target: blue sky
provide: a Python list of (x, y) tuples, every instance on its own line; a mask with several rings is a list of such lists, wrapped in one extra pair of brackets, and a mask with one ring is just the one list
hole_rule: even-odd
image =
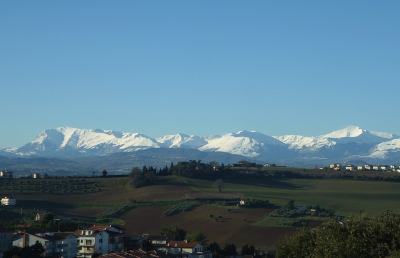
[(153, 136), (169, 133), (184, 132), (202, 135), (217, 134), (244, 129), (256, 130), (272, 135), (291, 133), (313, 135), (354, 124), (370, 129), (400, 133), (399, 106), (400, 86), (400, 1), (263, 1), (149, 1), (71, 1), (0, 1), (0, 87), (1, 107), (0, 146), (15, 146), (29, 141), (42, 129), (62, 126), (137, 131)]

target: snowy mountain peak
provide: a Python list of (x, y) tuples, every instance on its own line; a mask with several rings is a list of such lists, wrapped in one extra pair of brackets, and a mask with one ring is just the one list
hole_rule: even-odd
[(374, 132), (363, 129), (357, 126), (350, 126), (340, 130), (334, 131), (320, 137), (323, 138), (329, 139), (337, 143), (350, 143), (357, 144), (372, 145), (381, 143), (381, 142), (390, 140), (395, 138), (396, 136), (392, 134), (381, 132)]
[(285, 148), (284, 144), (278, 140), (272, 137), (258, 132), (252, 131), (238, 131), (240, 132), (226, 134), (222, 136), (209, 139), (207, 144), (201, 147), (200, 150), (207, 151), (213, 151), (226, 152), (234, 154), (241, 155), (248, 157), (258, 157), (267, 151), (268, 151), (275, 147), (281, 148)]
[(179, 133), (177, 134), (171, 135), (167, 135), (157, 138), (157, 140), (161, 145), (161, 147), (170, 148), (191, 148), (196, 149), (206, 144), (208, 142), (203, 138), (198, 136), (192, 135), (188, 135), (183, 133)]
[(336, 139), (352, 137), (357, 137), (367, 132), (367, 130), (365, 130), (357, 126), (348, 126), (348, 127), (338, 130), (331, 132), (322, 136), (324, 138), (329, 138)]
[(282, 145), (282, 142), (281, 142), (273, 137), (267, 135), (256, 131), (251, 130), (240, 130), (242, 131), (238, 131), (238, 132), (225, 135), (225, 136), (229, 135), (233, 137), (240, 138), (245, 138), (250, 139), (256, 141), (260, 143), (265, 143), (269, 144)]
[(390, 140), (396, 137), (394, 134), (379, 132), (374, 132), (363, 129), (358, 126), (348, 126), (348, 127), (338, 130), (329, 133), (321, 136), (314, 137), (295, 135), (276, 136), (275, 138), (288, 145), (290, 149), (310, 151), (314, 152), (323, 149), (330, 149), (335, 152), (335, 146), (339, 146), (339, 150), (342, 146), (346, 145), (345, 150), (346, 153), (351, 153), (353, 148), (360, 152), (358, 145), (363, 145), (364, 151), (362, 152), (368, 152), (370, 147), (385, 141)]
[(31, 142), (17, 149), (0, 149), (0, 155), (30, 156), (35, 155), (45, 157), (72, 157), (104, 155), (120, 152), (132, 152), (152, 148), (175, 148), (192, 149), (210, 152), (224, 152), (268, 162), (280, 162), (289, 163), (294, 160), (307, 163), (312, 162), (328, 161), (337, 162), (345, 160), (368, 158), (382, 159), (400, 157), (400, 138), (394, 134), (379, 132), (369, 131), (356, 126), (351, 126), (320, 136), (285, 135), (272, 137), (256, 131), (246, 130), (225, 134), (221, 136), (203, 137), (181, 133), (166, 135), (155, 139), (139, 133), (131, 133), (97, 129), (82, 129), (71, 127), (61, 127), (53, 129), (48, 129), (42, 132)]
[(295, 135), (286, 135), (282, 136), (279, 136), (275, 137), (275, 138), (288, 145), (290, 149), (294, 149), (298, 150), (305, 149), (314, 151), (320, 149), (324, 147), (330, 147), (335, 145), (336, 143), (332, 140), (327, 138), (319, 137), (314, 137)]
[(374, 147), (370, 155), (370, 157), (374, 158), (378, 158), (382, 159), (387, 157), (388, 154), (395, 153), (399, 153), (400, 151), (400, 139), (395, 139), (381, 143)]
[(119, 151), (128, 151), (149, 148), (158, 148), (159, 144), (153, 139), (144, 135), (136, 133), (124, 133), (107, 130), (91, 129), (83, 129), (68, 127), (60, 127), (55, 129), (48, 129), (40, 133), (32, 142), (25, 145), (18, 149), (18, 152), (33, 154), (38, 155), (44, 154), (49, 155), (56, 155), (60, 152), (71, 154), (84, 153), (92, 152), (98, 155), (102, 155)]

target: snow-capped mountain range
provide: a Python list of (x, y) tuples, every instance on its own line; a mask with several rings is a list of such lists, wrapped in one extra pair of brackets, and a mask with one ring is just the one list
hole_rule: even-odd
[(128, 133), (103, 130), (82, 129), (67, 127), (46, 130), (40, 133), (33, 141), (18, 148), (6, 148), (0, 149), (0, 155), (51, 157), (63, 158), (67, 157), (100, 156), (122, 152), (135, 152), (147, 149), (158, 148), (167, 149), (193, 149), (205, 152), (221, 152), (238, 155), (259, 161), (268, 162), (276, 162), (288, 164), (300, 163), (305, 164), (317, 164), (332, 162), (345, 162), (353, 160), (393, 160), (400, 157), (400, 137), (394, 134), (366, 130), (356, 126), (351, 126), (319, 136), (308, 136), (294, 135), (272, 136), (253, 131), (241, 131), (220, 136), (204, 137), (180, 133), (173, 135), (166, 135), (155, 139), (140, 133)]

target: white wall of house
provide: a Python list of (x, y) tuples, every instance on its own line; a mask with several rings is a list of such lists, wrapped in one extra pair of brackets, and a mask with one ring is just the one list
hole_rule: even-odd
[(26, 233), (24, 234), (22, 234), (16, 239), (12, 242), (12, 245), (16, 247), (22, 248), (35, 245), (36, 243), (40, 243), (43, 247), (45, 249), (45, 253), (46, 255), (50, 254), (50, 243), (47, 239), (34, 235)]
[(16, 239), (12, 242), (12, 246), (18, 247), (20, 248), (24, 248), (25, 246), (25, 242), (24, 237), (20, 237)]
[(173, 254), (190, 254), (194, 253), (203, 252), (203, 246), (199, 244), (198, 244), (191, 248), (183, 248), (177, 247), (171, 246), (173, 247), (168, 247), (168, 253)]
[(152, 240), (150, 241), (152, 245), (166, 245), (167, 244), (167, 240)]
[(86, 258), (90, 258), (94, 254), (106, 254), (110, 252), (111, 251), (109, 247), (109, 233), (106, 231), (103, 231), (99, 232), (94, 232), (96, 233), (90, 232), (93, 234), (91, 235), (83, 235), (78, 237), (78, 257)]
[(79, 236), (77, 241), (78, 245), (78, 250), (77, 255), (78, 257), (87, 258), (91, 258), (92, 256), (95, 252), (95, 236), (89, 235), (85, 236)]

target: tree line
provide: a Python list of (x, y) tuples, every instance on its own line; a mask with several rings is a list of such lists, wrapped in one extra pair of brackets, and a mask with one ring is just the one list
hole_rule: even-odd
[(373, 217), (359, 216), (355, 216), (342, 220), (344, 221), (331, 220), (313, 229), (305, 229), (281, 241), (278, 246), (276, 258), (317, 258), (326, 257), (349, 258), (357, 258), (361, 257), (366, 258), (400, 257), (400, 215), (389, 212), (386, 212), (378, 216)]
[(277, 181), (281, 179), (288, 178), (319, 179), (338, 179), (361, 180), (388, 181), (400, 181), (400, 173), (380, 172), (335, 172), (327, 170), (313, 169), (306, 169), (272, 166), (274, 167), (264, 167), (258, 164), (242, 161), (236, 164), (226, 165), (222, 163), (214, 162), (205, 163), (200, 160), (190, 160), (171, 164), (162, 168), (157, 168), (144, 166), (141, 168), (133, 168), (130, 175), (133, 180), (138, 182), (133, 184), (139, 187), (150, 184), (155, 181), (155, 177), (160, 176), (174, 175), (195, 178), (211, 180), (217, 180), (222, 179), (227, 181), (268, 179)]

